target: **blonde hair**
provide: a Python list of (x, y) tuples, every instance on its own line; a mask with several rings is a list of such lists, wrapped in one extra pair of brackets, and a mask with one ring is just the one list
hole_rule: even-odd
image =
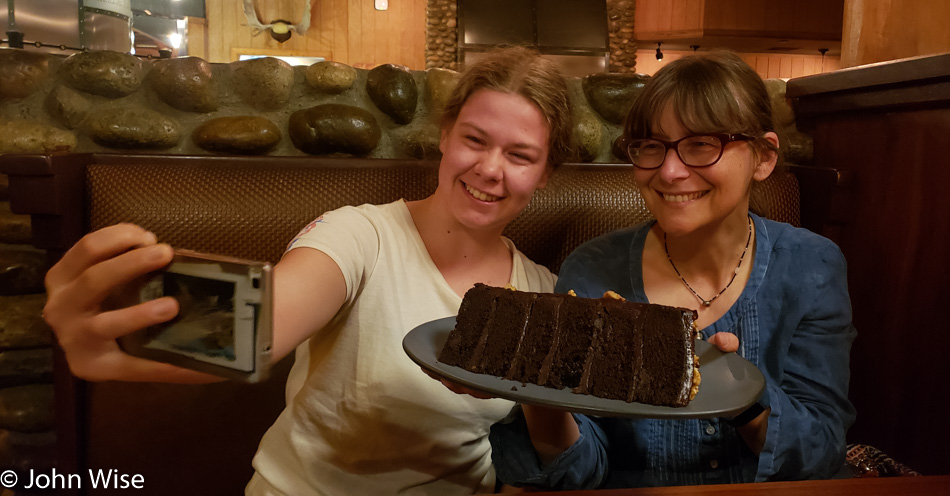
[(481, 89), (488, 89), (522, 96), (536, 105), (548, 123), (550, 132), (549, 139), (548, 161), (554, 168), (574, 158), (572, 106), (566, 81), (554, 63), (541, 57), (536, 51), (523, 47), (508, 47), (495, 50), (484, 55), (463, 73), (442, 114), (442, 126), (451, 126), (457, 119), (463, 105), (474, 92)]

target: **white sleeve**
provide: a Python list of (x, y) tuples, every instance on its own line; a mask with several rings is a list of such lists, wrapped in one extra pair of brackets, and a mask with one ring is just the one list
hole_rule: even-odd
[(352, 302), (359, 288), (372, 272), (379, 254), (379, 236), (376, 226), (368, 216), (367, 208), (376, 208), (372, 206), (363, 206), (357, 207), (347, 206), (325, 213), (304, 227), (289, 244), (286, 251), (299, 248), (309, 248), (318, 250), (329, 256), (340, 268), (344, 276), (346, 284), (346, 302)]

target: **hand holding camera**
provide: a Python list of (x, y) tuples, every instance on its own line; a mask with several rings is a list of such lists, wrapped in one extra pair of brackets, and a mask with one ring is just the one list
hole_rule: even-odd
[[(137, 226), (122, 223), (86, 235), (45, 276), (48, 298), (43, 317), (54, 329), (74, 374), (88, 380), (154, 381), (191, 383), (216, 381), (226, 377), (255, 382), (265, 378), (270, 359), (272, 283), (270, 265), (197, 254), (174, 255), (171, 247), (158, 243), (154, 235)], [(171, 335), (161, 333), (183, 321), (188, 324)]]

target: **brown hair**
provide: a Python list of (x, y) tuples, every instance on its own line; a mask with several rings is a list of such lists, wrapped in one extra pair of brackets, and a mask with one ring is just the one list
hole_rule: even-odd
[(778, 153), (778, 148), (762, 137), (766, 133), (775, 131), (768, 92), (761, 77), (735, 53), (727, 50), (717, 50), (706, 53), (688, 56), (674, 61), (661, 68), (646, 84), (630, 110), (624, 130), (624, 136), (629, 139), (650, 137), (664, 107), (670, 102), (675, 114), (685, 128), (693, 133), (742, 133), (757, 137), (752, 143), (754, 153)]
[(554, 63), (541, 57), (536, 51), (523, 47), (509, 47), (491, 51), (482, 56), (463, 73), (442, 114), (442, 126), (451, 126), (457, 118), (463, 105), (474, 92), (481, 89), (489, 89), (523, 96), (539, 108), (550, 128), (548, 161), (554, 168), (574, 157), (572, 108), (566, 81)]

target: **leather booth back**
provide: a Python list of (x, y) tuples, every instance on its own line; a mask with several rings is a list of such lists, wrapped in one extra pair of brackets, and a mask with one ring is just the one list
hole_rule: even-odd
[[(325, 212), (341, 206), (421, 199), (437, 188), (438, 163), (417, 161), (285, 158), (150, 157), (142, 160), (133, 156), (105, 157), (87, 166), (86, 187), (89, 225), (93, 229), (120, 222), (133, 222), (154, 231), (160, 239), (177, 247), (276, 263), (290, 239), (305, 225)], [(635, 185), (632, 166), (620, 165), (567, 164), (553, 174), (546, 188), (537, 192), (528, 207), (504, 232), (525, 255), (555, 272), (563, 260), (579, 244), (601, 234), (652, 218)], [(794, 174), (778, 171), (752, 191), (752, 209), (766, 217), (799, 225), (799, 190)]]

